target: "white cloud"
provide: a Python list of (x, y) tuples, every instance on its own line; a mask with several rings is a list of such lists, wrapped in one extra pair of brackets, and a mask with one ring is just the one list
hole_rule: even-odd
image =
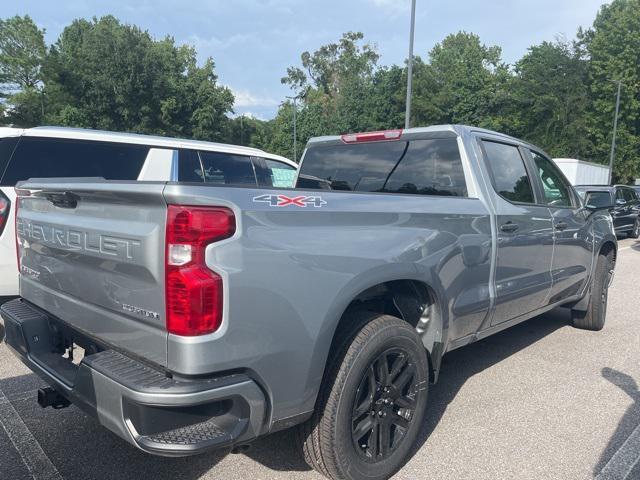
[(267, 121), (268, 119), (263, 115), (255, 112), (249, 111), (244, 111), (242, 112), (237, 112), (234, 114), (230, 116), (233, 118), (237, 118), (243, 116), (247, 118), (255, 119), (256, 120)]
[(236, 90), (231, 88), (235, 98), (235, 106), (240, 108), (255, 107), (273, 107), (278, 105), (280, 103), (275, 99), (268, 96), (259, 96), (254, 94), (247, 90)]

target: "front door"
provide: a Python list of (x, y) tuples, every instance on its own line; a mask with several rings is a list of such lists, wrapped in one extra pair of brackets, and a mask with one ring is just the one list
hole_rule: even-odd
[(547, 207), (537, 203), (530, 172), (526, 168), (522, 149), (516, 145), (485, 139), (480, 142), (495, 192), (495, 203), (497, 218), (497, 255), (495, 277), (496, 296), (492, 326), (515, 318), (540, 308), (546, 304), (551, 286), (551, 270), (553, 247), (553, 231), (551, 213)]
[(548, 303), (555, 303), (580, 293), (585, 283), (588, 279), (593, 259), (593, 251), (594, 240), (590, 230), (589, 213), (583, 208), (569, 183), (554, 163), (541, 153), (530, 151), (534, 167), (537, 173), (536, 183), (544, 202), (548, 205), (553, 219), (554, 237), (554, 251), (552, 269), (552, 286)]
[(612, 216), (616, 233), (626, 233), (633, 228), (632, 213), (632, 208), (624, 194), (624, 189), (621, 187), (617, 187), (615, 191), (615, 199), (612, 211)]

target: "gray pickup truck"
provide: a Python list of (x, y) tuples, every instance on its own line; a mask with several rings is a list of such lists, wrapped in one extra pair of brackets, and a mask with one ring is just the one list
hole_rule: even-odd
[(295, 189), (208, 186), (200, 184), (106, 181), (97, 179), (31, 180), (19, 185), (17, 224), (22, 297), (2, 306), (7, 343), (26, 365), (51, 385), (39, 392), (39, 404), (61, 408), (72, 403), (96, 417), (99, 423), (145, 452), (167, 456), (190, 455), (221, 447), (241, 449), (261, 435), (295, 426), (306, 461), (331, 479), (384, 479), (398, 471), (410, 453), (426, 414), (428, 385), (436, 381), (444, 354), (562, 305), (571, 308), (575, 327), (598, 331), (604, 326), (608, 288), (613, 277), (617, 246), (609, 210), (583, 204), (562, 174), (540, 149), (516, 139), (490, 131), (461, 126), (434, 127), (317, 138), (308, 143)]

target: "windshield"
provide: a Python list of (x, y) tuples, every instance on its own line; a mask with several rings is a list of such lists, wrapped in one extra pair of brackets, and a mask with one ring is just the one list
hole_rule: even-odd
[(603, 191), (593, 191), (591, 192), (579, 192), (584, 199), (585, 197), (585, 204), (591, 206), (600, 208), (603, 207), (607, 207), (612, 204), (611, 197), (609, 192)]

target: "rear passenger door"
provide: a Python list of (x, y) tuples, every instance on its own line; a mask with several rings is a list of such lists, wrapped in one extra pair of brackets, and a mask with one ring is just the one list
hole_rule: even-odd
[(547, 304), (552, 282), (551, 271), (553, 248), (553, 231), (551, 214), (546, 206), (538, 204), (532, 180), (533, 176), (525, 161), (525, 152), (518, 145), (483, 137), (480, 142), (495, 194), (494, 201), (497, 217), (497, 254), (495, 274), (496, 299), (492, 325), (499, 324), (536, 310)]
[(589, 275), (593, 259), (593, 239), (590, 229), (589, 215), (581, 206), (580, 202), (569, 183), (551, 160), (539, 152), (529, 151), (536, 173), (536, 182), (542, 200), (549, 208), (553, 219), (554, 239), (554, 250), (552, 270), (552, 286), (549, 303), (555, 303), (580, 293)]

